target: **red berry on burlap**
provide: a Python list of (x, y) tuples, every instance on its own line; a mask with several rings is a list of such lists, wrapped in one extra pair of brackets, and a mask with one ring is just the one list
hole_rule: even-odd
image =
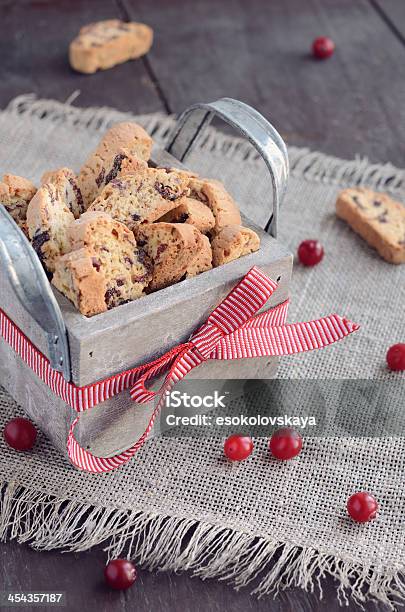
[(249, 436), (245, 436), (236, 434), (227, 438), (224, 444), (224, 452), (227, 458), (233, 461), (240, 461), (244, 460), (249, 457), (253, 450), (253, 441)]
[(129, 561), (125, 559), (115, 559), (108, 563), (104, 570), (104, 575), (106, 583), (112, 588), (118, 590), (125, 590), (132, 586), (137, 577), (136, 567)]
[(335, 48), (335, 44), (330, 38), (326, 37), (318, 37), (313, 41), (312, 46), (312, 52), (314, 56), (318, 59), (326, 59), (333, 55)]
[(389, 369), (393, 371), (405, 371), (405, 343), (399, 343), (390, 347), (386, 354), (386, 358)]
[(302, 265), (311, 267), (317, 265), (323, 259), (324, 255), (324, 250), (322, 245), (319, 241), (310, 239), (302, 241), (298, 248), (298, 256), (299, 260)]
[(357, 522), (364, 523), (375, 519), (378, 509), (378, 504), (375, 498), (367, 492), (357, 492), (350, 497), (347, 502), (347, 509), (348, 513), (353, 520)]
[(291, 428), (281, 428), (273, 433), (269, 442), (269, 450), (274, 457), (280, 460), (288, 460), (293, 458), (301, 452), (302, 448), (302, 437), (297, 431)]
[(27, 418), (17, 417), (8, 422), (4, 428), (3, 435), (6, 442), (9, 446), (18, 451), (24, 451), (31, 450), (35, 444), (37, 436), (37, 431), (33, 424)]

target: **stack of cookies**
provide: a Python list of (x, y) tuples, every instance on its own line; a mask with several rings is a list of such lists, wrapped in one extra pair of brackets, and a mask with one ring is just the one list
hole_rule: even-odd
[(83, 315), (92, 316), (211, 269), (258, 250), (260, 246), (259, 237), (252, 230), (242, 227), (240, 213), (234, 200), (219, 181), (201, 178), (194, 174), (172, 168), (156, 168), (148, 165), (153, 141), (139, 124), (121, 122), (110, 129), (82, 167), (78, 176), (68, 167), (44, 173), (39, 189), (26, 179), (7, 174), (0, 185), (0, 200), (29, 239), (54, 286), (70, 300)]

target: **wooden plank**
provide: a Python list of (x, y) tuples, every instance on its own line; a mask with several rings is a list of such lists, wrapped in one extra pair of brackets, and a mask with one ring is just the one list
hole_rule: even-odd
[[(369, 156), (374, 161), (389, 161), (401, 166), (405, 165), (405, 106), (399, 102), (405, 98), (405, 67), (403, 47), (367, 0), (323, 0), (276, 2), (233, 0), (221, 3), (214, 0), (195, 0), (191, 5), (185, 0), (168, 3), (163, 0), (123, 0), (131, 18), (146, 21), (155, 29), (155, 44), (149, 56), (149, 60), (171, 107), (177, 113), (190, 104), (226, 96), (238, 98), (254, 106), (277, 126), (289, 143), (309, 147), (352, 159), (356, 153)], [(333, 58), (323, 62), (312, 59), (309, 53), (312, 40), (318, 35), (329, 35), (335, 40), (337, 49)]]
[(0, 6), (0, 17), (2, 24), (2, 35), (0, 39), (0, 52), (2, 60), (0, 66), (0, 106), (4, 107), (10, 99), (19, 94), (34, 92), (41, 97), (54, 98), (64, 102), (76, 89), (81, 92), (75, 104), (83, 106), (111, 106), (123, 111), (142, 113), (164, 110), (153, 83), (142, 60), (128, 62), (113, 69), (99, 72), (93, 75), (84, 75), (74, 72), (70, 67), (68, 61), (68, 45), (83, 25), (96, 20), (121, 17), (115, 0), (29, 0), (16, 2), (3, 0)]
[(405, 4), (403, 0), (369, 0), (371, 5), (377, 11), (381, 18), (385, 21), (392, 32), (400, 41), (405, 47)]
[[(20, 545), (15, 542), (0, 543), (0, 582), (2, 590), (12, 590), (16, 592), (41, 591), (66, 592), (67, 606), (63, 610), (73, 611), (84, 610), (102, 612), (161, 612), (180, 610), (187, 612), (306, 612), (310, 610), (320, 612), (341, 612), (336, 597), (336, 584), (330, 578), (324, 582), (323, 598), (320, 602), (317, 596), (295, 588), (280, 593), (275, 599), (271, 596), (260, 599), (249, 595), (249, 587), (236, 591), (226, 584), (213, 580), (190, 579), (190, 574), (152, 573), (138, 568), (138, 579), (134, 586), (125, 592), (113, 591), (104, 585), (102, 575), (106, 554), (99, 547), (87, 552), (61, 554), (57, 551), (36, 552), (25, 545)], [(366, 612), (384, 612), (387, 608), (380, 604), (364, 604)], [(352, 603), (343, 609), (347, 612), (358, 612), (359, 607)], [(15, 607), (2, 607), (3, 612), (15, 612)]]

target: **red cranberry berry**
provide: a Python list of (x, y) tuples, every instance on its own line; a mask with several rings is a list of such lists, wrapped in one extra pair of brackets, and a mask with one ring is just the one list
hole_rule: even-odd
[(330, 57), (334, 52), (335, 48), (335, 44), (330, 38), (326, 37), (318, 37), (313, 41), (312, 46), (312, 52), (314, 56), (319, 59), (325, 59)]
[(399, 343), (390, 347), (387, 353), (386, 358), (389, 369), (393, 371), (405, 371), (405, 343)]
[(350, 497), (347, 502), (347, 512), (354, 521), (362, 523), (375, 519), (378, 509), (378, 505), (376, 500), (373, 496), (366, 492), (357, 492)]
[(33, 424), (27, 418), (18, 417), (9, 421), (6, 425), (3, 432), (4, 438), (7, 444), (14, 449), (18, 451), (24, 451), (32, 449), (36, 441), (37, 435), (37, 431)]
[(224, 444), (224, 452), (227, 458), (233, 461), (241, 461), (246, 459), (252, 453), (253, 449), (253, 440), (249, 437), (235, 434), (227, 438)]
[(125, 590), (132, 586), (137, 577), (136, 567), (129, 561), (125, 559), (115, 559), (108, 563), (104, 570), (104, 574), (105, 580), (109, 587), (118, 590)]
[(300, 263), (306, 266), (314, 266), (318, 264), (322, 260), (324, 255), (324, 251), (323, 247), (319, 241), (315, 240), (305, 240), (298, 246), (298, 256)]
[(272, 434), (269, 444), (269, 450), (274, 457), (281, 460), (288, 460), (293, 458), (301, 452), (302, 448), (302, 437), (297, 431), (291, 428), (281, 428)]

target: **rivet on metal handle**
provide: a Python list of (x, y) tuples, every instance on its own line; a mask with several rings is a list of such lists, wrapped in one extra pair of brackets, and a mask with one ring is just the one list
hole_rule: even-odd
[(11, 286), (17, 298), (23, 307), (45, 332), (48, 343), (48, 354), (51, 367), (61, 373), (68, 382), (71, 377), (69, 344), (65, 325), (60, 308), (52, 291), (50, 284), (35, 252), (27, 239), (6, 210), (4, 206), (0, 204), (0, 257), (3, 268), (6, 272)]
[(277, 237), (279, 209), (285, 193), (289, 172), (289, 164), (286, 146), (278, 131), (258, 112), (242, 102), (229, 98), (224, 98), (215, 102), (209, 103), (202, 103), (191, 106), (182, 113), (170, 137), (167, 151), (182, 163), (196, 145), (213, 118), (217, 116), (233, 127), (253, 145), (265, 162), (271, 176), (273, 201), (272, 206), (272, 214), (265, 228), (272, 236)]

